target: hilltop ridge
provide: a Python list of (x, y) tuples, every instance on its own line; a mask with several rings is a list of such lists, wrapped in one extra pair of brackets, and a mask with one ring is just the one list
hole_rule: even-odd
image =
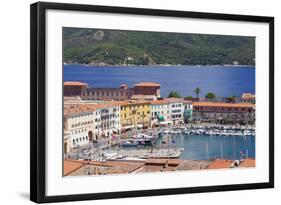
[(126, 31), (78, 28), (63, 28), (63, 48), (64, 62), (69, 63), (107, 65), (226, 65), (255, 65), (255, 37), (250, 37), (237, 36), (215, 35), (178, 33), (151, 32), (135, 31)]

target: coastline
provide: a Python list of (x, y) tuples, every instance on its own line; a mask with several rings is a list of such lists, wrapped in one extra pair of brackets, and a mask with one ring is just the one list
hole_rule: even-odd
[(233, 65), (229, 64), (219, 65), (180, 65), (164, 64), (160, 64), (142, 65), (126, 65), (122, 64), (114, 65), (106, 64), (102, 65), (94, 64), (89, 64), (71, 63), (65, 63), (64, 61), (63, 65), (66, 66), (70, 66), (72, 65), (90, 67), (94, 68), (107, 67), (114, 67), (118, 68), (123, 67), (127, 68), (134, 67), (146, 67), (148, 68), (152, 67), (157, 68), (172, 67), (170, 68), (177, 67), (188, 68), (193, 67), (191, 68), (198, 67), (202, 68), (207, 67), (220, 67), (227, 68), (231, 67), (231, 68), (235, 67), (237, 68), (244, 67), (255, 68), (255, 65)]

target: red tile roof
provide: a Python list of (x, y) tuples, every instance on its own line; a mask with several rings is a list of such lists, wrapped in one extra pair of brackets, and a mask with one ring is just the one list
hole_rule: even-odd
[(256, 106), (254, 104), (246, 103), (232, 103), (216, 102), (193, 102), (193, 106), (214, 107), (232, 107), (239, 108), (237, 107), (244, 108), (252, 108)]
[(157, 100), (151, 101), (152, 106), (153, 105), (163, 104), (167, 104), (170, 103), (166, 100), (164, 99), (162, 100)]
[(64, 86), (87, 86), (88, 84), (82, 82), (76, 81), (65, 81), (64, 84)]
[(191, 104), (191, 101), (185, 100), (182, 98), (176, 98), (172, 97), (170, 98), (165, 98), (165, 100), (171, 103), (179, 103), (190, 102)]
[(133, 100), (150, 100), (153, 99), (151, 100), (156, 99), (156, 96), (154, 95), (134, 95), (130, 98)]
[(150, 101), (142, 100), (131, 100), (127, 101), (109, 101), (102, 103), (92, 104), (94, 103), (72, 104), (65, 104), (64, 107), (64, 116), (66, 116), (80, 113), (87, 112), (91, 112), (95, 111), (99, 109), (108, 108), (118, 106), (130, 106), (139, 105), (150, 104)]
[[(217, 159), (216, 160), (210, 163), (208, 167), (208, 169), (216, 169), (227, 168), (231, 168), (232, 163), (233, 165), (234, 160)], [(255, 159), (251, 158), (247, 158), (242, 161), (240, 161), (240, 163), (237, 167), (239, 168), (244, 167), (242, 168), (251, 167), (255, 167)]]
[(243, 160), (239, 166), (240, 167), (255, 167), (255, 159), (251, 158), (246, 158), (248, 159), (244, 159), (244, 162)]
[[(109, 169), (104, 172), (106, 174), (114, 174), (129, 173), (133, 172), (138, 169), (144, 166), (144, 162), (139, 162), (119, 161), (107, 161), (103, 162), (97, 161), (91, 161), (90, 160), (89, 165), (101, 167), (106, 167)], [(64, 163), (64, 176), (69, 175), (82, 167), (88, 163), (84, 161), (65, 160)]]
[(112, 107), (116, 106), (120, 106), (120, 105), (125, 102), (119, 101), (108, 101), (110, 102), (106, 102), (97, 104), (77, 104), (65, 104), (64, 107), (64, 114), (65, 116), (80, 113), (87, 112), (91, 112), (95, 111), (99, 109)]
[(144, 87), (148, 86), (146, 87), (152, 87), (156, 86), (156, 87), (160, 86), (160, 84), (153, 82), (141, 82), (133, 85), (136, 86), (141, 86), (139, 87), (146, 86)]
[(128, 106), (132, 105), (132, 106), (136, 105), (149, 104), (151, 103), (151, 101), (143, 100), (128, 100), (126, 101), (120, 101), (120, 106)]
[(84, 166), (84, 162), (80, 161), (82, 162), (76, 161), (64, 160), (64, 176), (66, 176), (75, 171)]
[(233, 160), (226, 160), (222, 159), (218, 159), (213, 162), (209, 164), (208, 169), (217, 169), (226, 168), (230, 168), (230, 167), (233, 162)]

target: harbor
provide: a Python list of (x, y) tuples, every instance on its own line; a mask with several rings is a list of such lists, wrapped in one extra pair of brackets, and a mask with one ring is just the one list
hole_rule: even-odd
[(255, 130), (253, 126), (239, 126), (235, 125), (231, 126), (227, 125), (226, 126), (211, 124), (202, 125), (197, 124), (182, 126), (175, 126), (162, 128), (148, 129), (139, 134), (133, 135), (129, 132), (114, 136), (114, 140), (110, 142), (100, 140), (75, 149), (66, 155), (64, 159), (75, 160), (101, 161), (116, 160), (120, 161), (124, 160), (137, 161), (143, 161), (146, 159), (154, 158), (161, 159), (179, 159), (202, 160), (208, 160), (223, 159), (234, 160), (242, 157), (247, 158), (255, 158)]
[[(83, 99), (65, 98), (64, 107), (64, 161), (68, 164), (77, 165), (79, 171), (72, 170), (71, 175), (93, 175), (123, 173), (135, 173), (141, 170), (173, 171), (218, 168), (230, 168), (245, 167), (255, 167), (255, 100), (253, 95), (247, 93), (242, 96), (239, 103), (200, 101), (192, 101), (181, 98), (160, 98), (160, 85), (152, 82), (137, 83), (130, 91), (127, 85), (122, 84), (119, 88), (112, 91), (112, 100), (102, 101), (96, 96), (88, 93), (109, 93), (108, 89), (99, 89), (85, 88), (82, 92)], [(141, 99), (124, 99), (119, 95), (125, 90), (129, 96), (130, 92), (154, 94), (154, 99), (147, 100)], [(84, 87), (85, 83), (75, 82), (70, 82), (65, 85), (70, 86), (66, 92), (77, 92), (71, 88), (75, 85)], [(131, 95), (131, 98), (137, 98), (150, 95), (139, 95)], [(120, 96), (115, 100), (117, 94)]]
[[(196, 124), (178, 127), (162, 128), (146, 130), (144, 134), (140, 134), (133, 137), (128, 137), (130, 133), (125, 133), (124, 135), (116, 136), (116, 140), (109, 144), (104, 141), (99, 141), (80, 147), (65, 155), (64, 162), (64, 176), (71, 176), (121, 174), (132, 174), (149, 172), (180, 171), (196, 170), (238, 168), (248, 168), (255, 167), (255, 129), (251, 126), (236, 126), (206, 125), (204, 126)], [(232, 133), (228, 135), (224, 135), (224, 133)]]
[[(122, 38), (118, 39), (115, 35), (110, 38), (102, 38), (113, 33), (106, 30), (85, 29), (72, 29), (64, 33), (64, 43), (70, 47), (63, 59), (63, 144), (64, 176), (93, 175), (150, 172), (230, 168), (255, 167), (256, 112), (255, 67), (254, 50), (240, 49), (239, 53), (247, 51), (246, 58), (237, 58), (237, 50), (228, 56), (221, 53), (229, 54), (229, 48), (222, 52), (211, 54), (209, 49), (205, 54), (200, 53), (206, 49), (197, 45), (198, 52), (193, 56), (193, 49), (179, 49), (189, 41), (184, 35), (182, 41), (177, 41), (172, 44), (162, 42), (169, 42), (174, 38), (173, 34), (160, 35), (154, 32), (143, 34), (118, 31), (118, 35), (131, 36), (133, 40), (137, 36), (144, 41), (131, 40), (121, 45)], [(75, 48), (79, 41), (83, 42), (79, 49), (69, 50), (71, 47)], [(215, 42), (216, 46), (211, 50), (221, 49), (220, 42)], [(82, 47), (90, 52), (79, 52)], [(227, 45), (233, 45), (233, 36)], [(89, 32), (93, 34), (92, 38), (88, 39)], [(177, 34), (175, 39), (179, 39), (182, 34)], [(245, 46), (245, 38), (240, 46)], [(193, 43), (194, 37), (192, 42), (187, 43), (188, 47)], [(206, 38), (200, 38), (200, 44)], [(254, 38), (246, 40), (254, 42)], [(87, 47), (88, 43), (95, 46)], [(136, 48), (142, 49), (135, 53)], [(95, 49), (101, 43), (102, 47)], [(162, 46), (168, 46), (164, 51)], [(240, 41), (240, 36), (235, 43)], [(168, 41), (167, 35), (171, 35)]]

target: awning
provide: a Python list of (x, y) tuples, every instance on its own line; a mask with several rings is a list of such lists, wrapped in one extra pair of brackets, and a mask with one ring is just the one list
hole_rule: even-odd
[(124, 126), (123, 129), (130, 129), (134, 127), (133, 125), (127, 125), (129, 126)]
[(164, 116), (158, 116), (158, 120), (163, 121), (164, 121)]
[(114, 128), (112, 128), (112, 131), (116, 132), (120, 131), (118, 129)]
[(160, 124), (173, 124), (173, 122), (171, 121), (164, 121), (160, 122)]

